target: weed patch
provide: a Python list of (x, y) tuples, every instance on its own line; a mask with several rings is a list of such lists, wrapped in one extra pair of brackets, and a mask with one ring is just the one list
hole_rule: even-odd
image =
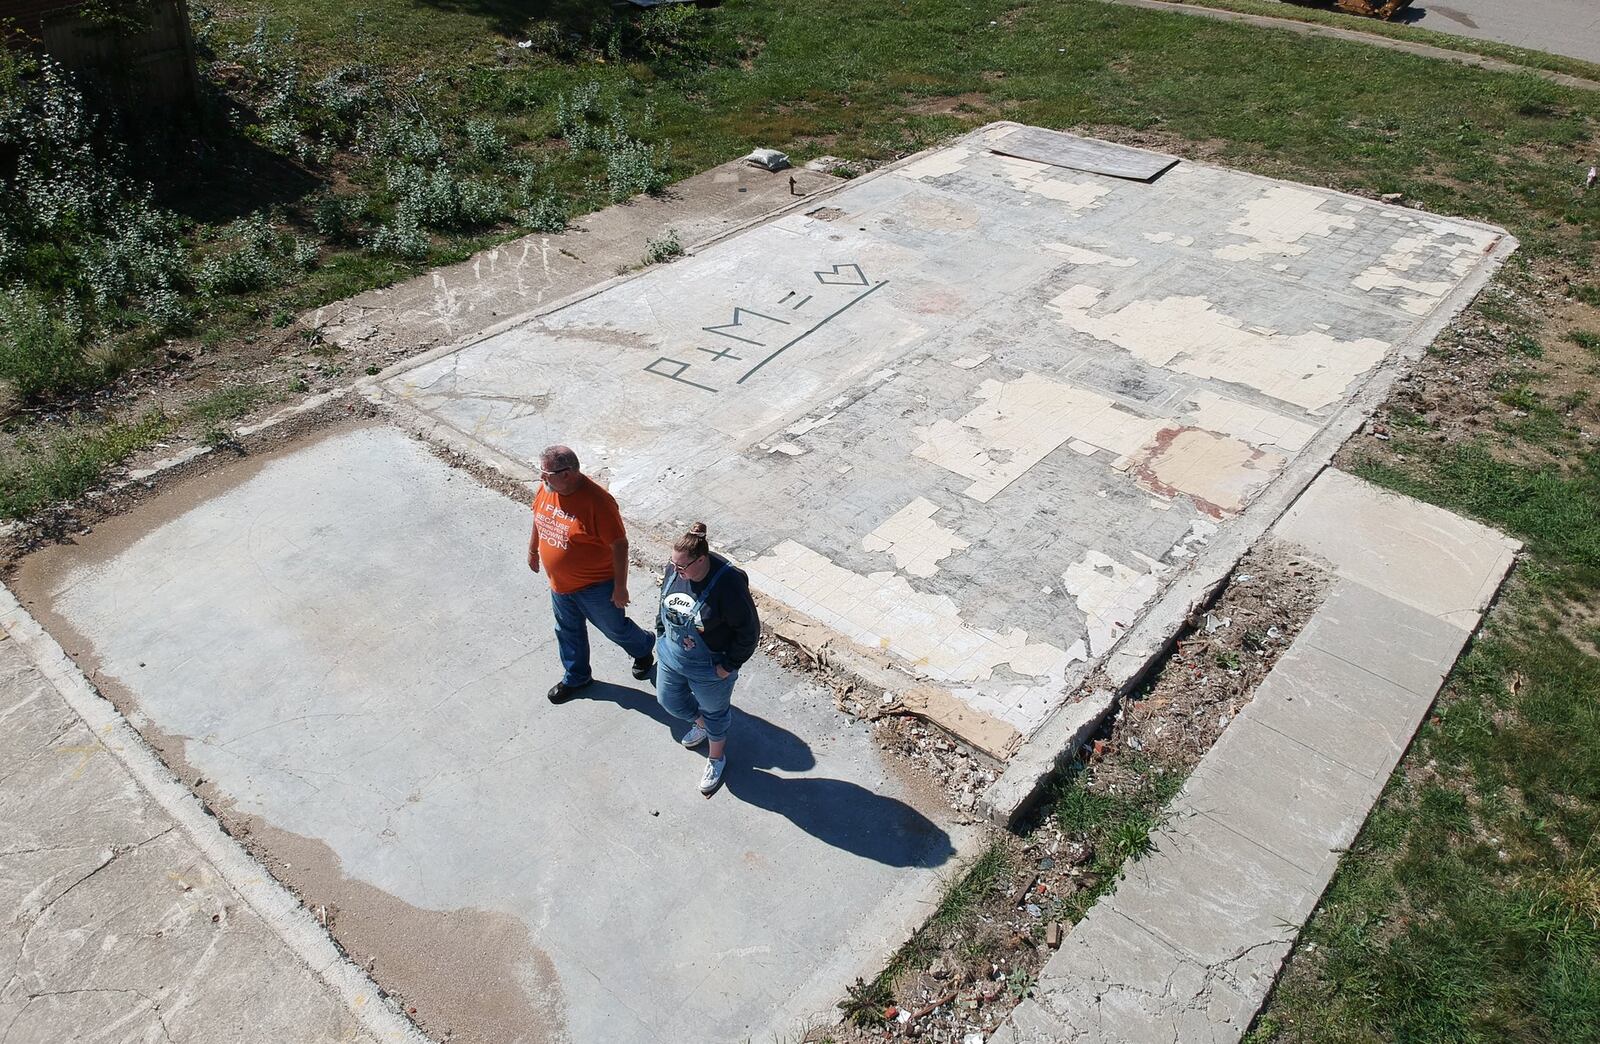
[(20, 442), (6, 460), (0, 461), (0, 518), (22, 519), (40, 508), (61, 501), (74, 499), (95, 486), (107, 468), (118, 465), (170, 432), (174, 426), (171, 418), (157, 410), (131, 422), (114, 422), (98, 427), (86, 422), (82, 430), (70, 431), (39, 446), (29, 441)]

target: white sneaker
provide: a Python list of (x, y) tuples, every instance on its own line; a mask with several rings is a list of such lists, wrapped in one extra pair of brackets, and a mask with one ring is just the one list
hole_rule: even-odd
[(697, 724), (692, 726), (679, 741), (684, 748), (695, 748), (708, 739), (708, 732)]
[(702, 794), (709, 797), (721, 786), (723, 774), (726, 763), (726, 757), (714, 759), (708, 759), (699, 789)]

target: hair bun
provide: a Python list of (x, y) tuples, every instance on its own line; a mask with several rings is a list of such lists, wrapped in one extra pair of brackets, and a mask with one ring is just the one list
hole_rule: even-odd
[(692, 525), (688, 531), (690, 535), (705, 537), (708, 532), (705, 522), (697, 522)]

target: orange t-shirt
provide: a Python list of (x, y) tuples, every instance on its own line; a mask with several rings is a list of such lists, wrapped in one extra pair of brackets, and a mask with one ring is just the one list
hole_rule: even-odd
[(569, 594), (589, 586), (614, 579), (612, 545), (626, 536), (617, 504), (609, 492), (585, 475), (575, 492), (562, 496), (541, 485), (531, 505), (538, 538), (540, 564), (549, 579), (552, 590), (559, 594)]

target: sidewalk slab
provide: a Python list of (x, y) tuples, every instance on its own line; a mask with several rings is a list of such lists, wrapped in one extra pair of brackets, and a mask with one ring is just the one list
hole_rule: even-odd
[(1321, 756), (1307, 746), (1265, 726), (1251, 717), (1233, 721), (1187, 782), (1188, 806), (1296, 866), (1310, 876), (1324, 873), (1339, 857), (1345, 844), (1358, 831), (1367, 809), (1382, 789), (1382, 782)]
[(1483, 611), (1513, 562), (1520, 544), (1479, 524), (1373, 487), (1332, 469), (1324, 472), (1266, 537), (1322, 557), (1335, 573), (1334, 590), (1186, 781), (1150, 856), (1128, 866), (1116, 890), (1095, 905), (1044, 967), (1035, 1004), (1025, 1007), (994, 1039), (1002, 1044), (1042, 1041), (1203, 1041), (1235, 1044), (1245, 1033), (1297, 937), (1404, 751)]
[(1495, 531), (1446, 510), (1389, 492), (1337, 469), (1327, 469), (1271, 529), (1278, 541), (1303, 547), (1328, 563), (1338, 574), (1362, 586), (1468, 631), (1474, 628), (1514, 558), (1518, 544)]
[(132, 779), (123, 765), (35, 668), (15, 641), (0, 640), (0, 817), (6, 828), (0, 843), (0, 1039), (37, 1044), (89, 1040), (376, 1044), (347, 1007), (220, 876), (187, 836)]
[[(878, 965), (920, 920), (971, 835), (948, 822), (945, 804), (897, 773), (861, 726), (837, 714), (830, 692), (758, 655), (742, 672), (724, 789), (709, 802), (696, 791), (704, 754), (681, 749), (648, 684), (631, 680), (625, 653), (595, 637), (596, 686), (559, 708), (543, 699), (559, 670), (545, 579), (527, 571), (528, 508), (482, 486), (391, 426), (346, 428), (181, 486), (81, 541), (28, 559), (17, 585), (22, 598), (174, 766), (269, 867), (327, 919), (332, 936), (433, 1034), (461, 1041), (732, 1041), (793, 1032), (803, 1018), (830, 1011), (840, 985)], [(648, 620), (656, 605), (653, 574), (633, 576), (634, 618)]]
[[(1393, 683), (1355, 663), (1297, 642), (1279, 661), (1240, 714), (1279, 733), (1324, 756), (1372, 779), (1386, 779), (1423, 717), (1434, 693), (1419, 695)], [(1359, 650), (1348, 646), (1342, 651), (1359, 659)], [(1456, 648), (1465, 641), (1461, 635)]]

